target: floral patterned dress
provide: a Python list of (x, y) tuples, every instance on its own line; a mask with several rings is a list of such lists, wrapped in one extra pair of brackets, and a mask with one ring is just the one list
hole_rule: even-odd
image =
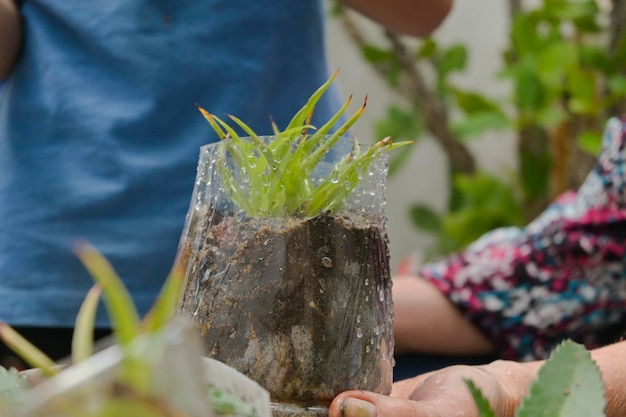
[(437, 286), (495, 345), (500, 356), (507, 359), (530, 360), (545, 358), (560, 341), (568, 337), (591, 348), (619, 340), (626, 326), (626, 122), (612, 118), (606, 126), (601, 151), (596, 164), (579, 190), (563, 194), (534, 221), (524, 228), (501, 228), (486, 234), (462, 252), (437, 262), (426, 264), (416, 273)]

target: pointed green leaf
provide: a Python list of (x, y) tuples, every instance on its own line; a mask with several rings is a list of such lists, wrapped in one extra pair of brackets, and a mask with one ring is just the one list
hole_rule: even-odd
[(470, 379), (465, 381), (472, 396), (476, 405), (479, 417), (496, 417), (496, 415), (488, 401), (483, 395), (482, 393)]
[(315, 106), (321, 97), (326, 91), (330, 86), (338, 74), (338, 70), (336, 70), (326, 82), (316, 90), (306, 103), (296, 114), (292, 119), (287, 127), (287, 129), (298, 127), (302, 126), (313, 111)]
[(176, 314), (178, 302), (180, 297), (184, 280), (184, 272), (179, 266), (175, 266), (170, 273), (153, 307), (143, 321), (143, 329), (149, 332), (153, 332), (159, 330), (169, 323)]
[(7, 346), (15, 352), (28, 364), (34, 368), (38, 368), (42, 370), (43, 374), (47, 376), (54, 376), (58, 371), (56, 370), (54, 361), (39, 349), (23, 337), (7, 324), (0, 321), (0, 338), (4, 343)]
[(105, 258), (93, 247), (86, 243), (81, 243), (76, 250), (77, 255), (96, 282), (102, 288), (104, 299), (113, 329), (114, 336), (120, 345), (124, 346), (131, 342), (138, 333), (139, 316), (132, 299), (128, 291), (106, 258)]
[(421, 230), (429, 232), (434, 233), (441, 231), (442, 226), (440, 216), (434, 211), (428, 207), (423, 205), (412, 205), (409, 210), (410, 217), (414, 225)]
[(94, 353), (94, 327), (98, 304), (100, 299), (101, 292), (101, 287), (96, 284), (90, 290), (84, 300), (75, 321), (75, 326), (72, 341), (72, 363), (76, 364), (86, 359)]

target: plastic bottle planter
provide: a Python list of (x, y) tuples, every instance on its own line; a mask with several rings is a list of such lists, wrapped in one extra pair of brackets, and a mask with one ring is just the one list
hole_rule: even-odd
[[(138, 336), (126, 350), (117, 345), (106, 347), (85, 361), (68, 367), (50, 379), (44, 380), (18, 397), (9, 414), (0, 414), (16, 417), (122, 416), (127, 417), (147, 416), (160, 417), (176, 415), (191, 417), (270, 417), (269, 394), (256, 383), (220, 362), (202, 357), (200, 341), (197, 334), (188, 320), (176, 319), (159, 332)], [(140, 391), (128, 383), (128, 378), (122, 378), (129, 355), (142, 358), (143, 384)], [(37, 379), (38, 370), (30, 370), (30, 380)]]
[[(187, 273), (179, 309), (192, 318), (202, 336), (208, 355), (236, 369), (256, 381), (270, 392), (273, 416), (325, 416), (332, 397), (346, 389), (362, 389), (388, 394), (391, 388), (393, 360), (392, 306), (384, 191), (387, 171), (386, 155), (381, 155), (359, 176), (363, 179), (350, 195), (344, 206), (334, 214), (324, 210), (313, 216), (251, 217), (229, 197), (220, 174), (219, 159), (221, 143), (202, 146), (193, 196), (179, 248), (178, 261)], [(333, 173), (334, 162), (349, 154), (355, 145), (344, 137), (310, 174), (311, 185), (316, 185)], [(238, 168), (231, 170), (241, 176), (234, 179), (244, 188), (251, 182), (246, 173)]]

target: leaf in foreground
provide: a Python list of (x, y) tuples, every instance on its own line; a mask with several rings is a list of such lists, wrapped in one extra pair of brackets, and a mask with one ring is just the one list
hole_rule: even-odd
[(29, 388), (29, 384), (26, 376), (18, 372), (16, 369), (12, 368), (8, 370), (0, 366), (0, 415), (5, 409), (9, 408), (15, 404), (19, 395)]
[(522, 402), (517, 414), (518, 417), (538, 417), (542, 416), (559, 417), (605, 417), (604, 411), (606, 404), (604, 389), (599, 368), (591, 358), (590, 354), (583, 346), (570, 341), (566, 341), (557, 347), (553, 354), (540, 369), (537, 379), (533, 382), (528, 395)]
[(475, 404), (477, 408), (479, 417), (496, 417), (495, 413), (491, 407), (487, 399), (483, 395), (482, 393), (471, 380), (465, 380), (466, 383), (471, 394), (472, 394)]

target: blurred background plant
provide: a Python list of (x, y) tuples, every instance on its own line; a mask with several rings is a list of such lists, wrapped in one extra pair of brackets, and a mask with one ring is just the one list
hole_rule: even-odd
[[(510, 94), (504, 100), (487, 90), (473, 90), (459, 86), (454, 78), (468, 69), (469, 49), (464, 43), (444, 44), (433, 38), (418, 41), (404, 38), (382, 29), (383, 37), (374, 39), (352, 14), (334, 2), (332, 12), (373, 70), (403, 101), (390, 104), (383, 119), (377, 121), (375, 137), (391, 136), (395, 140), (418, 140), (429, 133), (444, 152), (448, 163), (448, 199), (445, 210), (441, 212), (426, 204), (413, 204), (408, 210), (412, 223), (420, 230), (433, 234), (437, 240), (425, 257), (444, 254), (461, 249), (484, 233), (496, 227), (525, 224), (532, 220), (560, 193), (579, 186), (591, 168), (600, 146), (602, 130), (609, 117), (622, 115), (626, 108), (626, 39), (624, 33), (626, 6), (623, 0), (508, 0), (509, 26), (507, 47), (501, 52), (502, 71), (494, 75), (495, 82), (506, 84)], [(467, 143), (488, 131), (515, 132), (517, 168), (506, 180), (480, 169)], [(415, 147), (404, 147), (391, 158), (390, 176), (401, 170)]]

